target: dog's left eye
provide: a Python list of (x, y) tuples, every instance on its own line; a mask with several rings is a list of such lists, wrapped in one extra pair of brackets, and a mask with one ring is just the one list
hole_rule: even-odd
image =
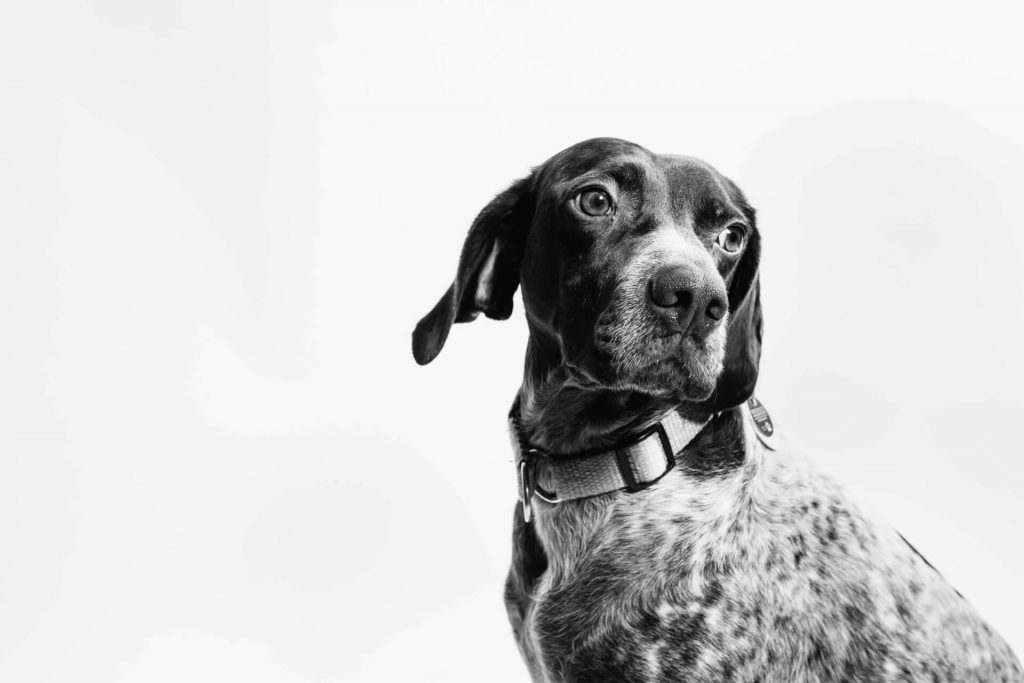
[(737, 253), (743, 246), (745, 241), (746, 231), (742, 226), (734, 225), (723, 230), (718, 236), (716, 240), (719, 246), (725, 251), (729, 253)]
[(577, 195), (576, 200), (579, 209), (585, 214), (591, 216), (603, 216), (611, 213), (613, 206), (611, 198), (605, 191), (598, 189), (589, 189), (584, 191)]

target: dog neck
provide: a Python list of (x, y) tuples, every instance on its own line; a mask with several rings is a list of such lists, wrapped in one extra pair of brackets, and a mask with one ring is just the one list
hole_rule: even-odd
[[(704, 499), (721, 499), (722, 485), (734, 478), (727, 473), (746, 470), (750, 440), (744, 437), (744, 417), (737, 407), (714, 417), (686, 450), (677, 468), (683, 471), (656, 487), (637, 494), (614, 492), (552, 505), (535, 500), (533, 524), (540, 547), (554, 575), (566, 575), (576, 563), (600, 544), (595, 539), (608, 537), (609, 521), (613, 515), (624, 518), (652, 518), (661, 514), (688, 515), (688, 505), (692, 503), (698, 516)], [(530, 335), (524, 379), (517, 401), (523, 436), (530, 445), (558, 455), (613, 448), (657, 421), (672, 407), (688, 412), (675, 401), (638, 392), (585, 386), (575, 380), (559, 358)], [(691, 419), (705, 421), (710, 417), (693, 409)], [(722, 484), (708, 483), (713, 477)]]
[(655, 396), (626, 388), (611, 388), (581, 383), (563, 362), (557, 348), (552, 348), (531, 335), (528, 343), (524, 379), (517, 399), (520, 424), (528, 444), (553, 454), (569, 454), (612, 448), (655, 423), (670, 409), (677, 408), (683, 416), (698, 421), (706, 421), (710, 416), (695, 408), (690, 409), (669, 397)]

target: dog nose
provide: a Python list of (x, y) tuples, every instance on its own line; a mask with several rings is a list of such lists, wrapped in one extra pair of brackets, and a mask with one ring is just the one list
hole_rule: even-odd
[(649, 283), (649, 296), (653, 309), (673, 323), (685, 334), (689, 333), (704, 334), (711, 331), (724, 317), (728, 309), (724, 284), (720, 278), (709, 277), (693, 266), (670, 264), (661, 267), (655, 272)]

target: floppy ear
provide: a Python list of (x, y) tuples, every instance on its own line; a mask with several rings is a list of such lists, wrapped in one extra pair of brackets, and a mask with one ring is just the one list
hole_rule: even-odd
[(431, 311), (419, 321), (412, 335), (413, 356), (422, 366), (433, 360), (442, 349), (453, 323), (471, 322), (481, 312), (491, 319), (505, 320), (512, 314), (513, 295), (520, 283), (520, 268), (526, 235), (532, 216), (532, 176), (518, 181), (493, 199), (474, 220), (463, 246), (455, 280)]
[(730, 312), (723, 372), (720, 376), (714, 392), (708, 401), (708, 412), (719, 412), (743, 403), (753, 395), (758, 375), (762, 341), (763, 320), (762, 315), (758, 272), (760, 253), (760, 237), (756, 227), (754, 209), (747, 205), (738, 189), (730, 180), (729, 185), (734, 190), (751, 229), (749, 242), (731, 281), (728, 294)]

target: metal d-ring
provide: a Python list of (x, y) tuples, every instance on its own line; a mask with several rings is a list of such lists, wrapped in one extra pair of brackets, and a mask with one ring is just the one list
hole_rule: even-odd
[(532, 469), (529, 465), (528, 460), (524, 457), (519, 463), (520, 496), (522, 505), (522, 511), (524, 522), (529, 523), (532, 518), (532, 498), (533, 492)]
[(562, 501), (556, 494), (542, 489), (536, 482), (536, 456), (544, 455), (542, 451), (536, 448), (528, 448), (519, 463), (520, 496), (522, 501), (524, 522), (530, 522), (533, 516), (532, 497), (536, 496), (545, 502), (551, 504), (557, 504)]

